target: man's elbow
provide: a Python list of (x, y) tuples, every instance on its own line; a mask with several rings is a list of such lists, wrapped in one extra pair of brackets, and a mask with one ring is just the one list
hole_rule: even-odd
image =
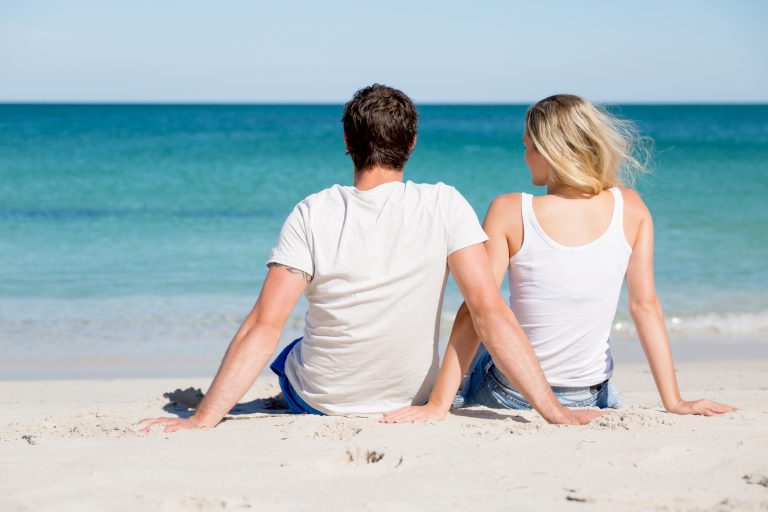
[(510, 314), (510, 310), (499, 294), (495, 296), (484, 297), (480, 300), (474, 302), (471, 307), (471, 312), (476, 331), (483, 338), (487, 338), (489, 331), (496, 328), (499, 323), (507, 321)]
[(280, 327), (269, 322), (261, 321), (256, 321), (246, 329), (234, 340), (234, 344), (243, 347), (273, 351), (279, 341), (281, 331)]

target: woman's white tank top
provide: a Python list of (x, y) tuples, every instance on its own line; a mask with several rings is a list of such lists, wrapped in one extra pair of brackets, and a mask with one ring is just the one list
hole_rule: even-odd
[(623, 230), (623, 198), (620, 190), (616, 187), (609, 189), (615, 199), (612, 217), (606, 232), (591, 242), (577, 247), (563, 246), (549, 237), (538, 223), (534, 213), (531, 194), (522, 194), (523, 243), (520, 250), (510, 260), (509, 273), (510, 305), (531, 343), (551, 386), (578, 387), (596, 385), (611, 377), (613, 366), (609, 343), (609, 337), (631, 251)]

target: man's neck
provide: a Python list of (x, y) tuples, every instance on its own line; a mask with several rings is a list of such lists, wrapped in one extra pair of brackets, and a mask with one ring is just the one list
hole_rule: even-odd
[(354, 186), (359, 190), (363, 191), (372, 189), (382, 184), (392, 182), (403, 182), (403, 176), (402, 170), (396, 170), (379, 166), (375, 166), (354, 172)]

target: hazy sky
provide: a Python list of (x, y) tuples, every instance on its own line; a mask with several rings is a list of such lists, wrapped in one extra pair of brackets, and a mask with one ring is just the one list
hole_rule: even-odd
[(360, 86), (377, 81), (401, 88), (418, 102), (529, 102), (556, 92), (572, 92), (596, 101), (647, 102), (768, 101), (768, 1), (753, 0), (531, 1), (325, 1), (71, 0), (0, 0), (0, 101), (112, 101), (343, 102)]

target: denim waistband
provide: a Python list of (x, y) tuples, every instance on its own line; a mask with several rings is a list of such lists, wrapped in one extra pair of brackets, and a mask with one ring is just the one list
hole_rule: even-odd
[[(591, 386), (570, 387), (562, 386), (551, 386), (552, 391), (557, 394), (567, 395), (572, 394), (577, 394), (587, 392), (594, 394), (600, 392), (603, 387), (609, 380), (607, 380)], [(498, 383), (513, 390), (514, 388), (505, 376), (501, 372), (495, 364), (491, 361), (486, 370), (486, 373), (490, 373)]]
[(572, 393), (574, 394), (586, 391), (593, 393), (599, 392), (608, 381), (608, 379), (598, 384), (590, 386), (577, 387), (573, 387), (551, 386), (552, 390), (560, 394), (568, 394)]

